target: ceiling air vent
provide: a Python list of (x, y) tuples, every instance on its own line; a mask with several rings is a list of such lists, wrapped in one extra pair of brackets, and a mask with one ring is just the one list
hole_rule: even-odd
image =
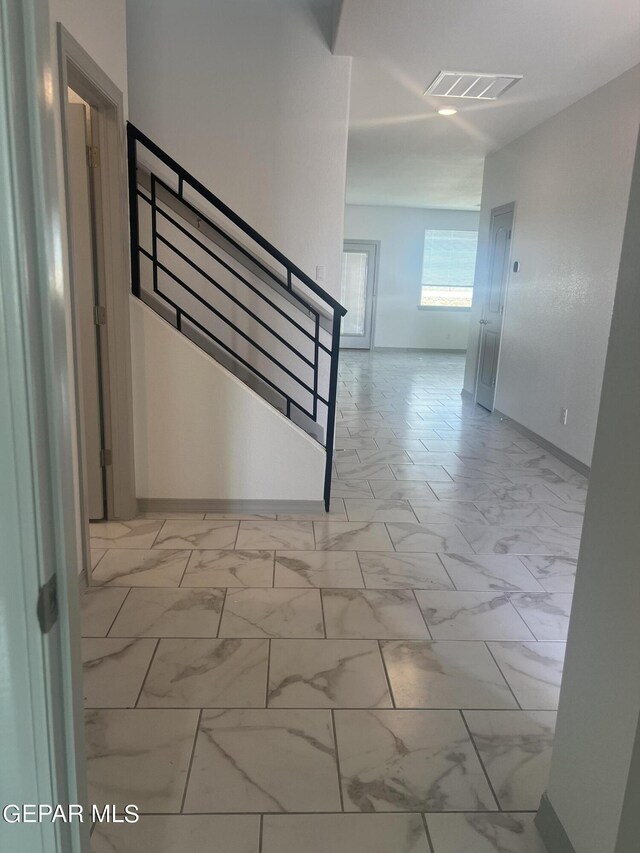
[(452, 98), (460, 98), (482, 100), (496, 100), (509, 88), (521, 79), (523, 75), (492, 74), (464, 72), (441, 71), (425, 92), (424, 95)]

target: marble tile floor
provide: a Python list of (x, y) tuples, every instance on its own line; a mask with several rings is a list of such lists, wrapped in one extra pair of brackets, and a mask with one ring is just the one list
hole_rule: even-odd
[(289, 853), (545, 853), (532, 821), (548, 772), (587, 483), (583, 477), (507, 425), (460, 397), (464, 359), (455, 354), (344, 352), (341, 359), (333, 497), (330, 516), (147, 513), (133, 521), (91, 525), (93, 585), (81, 594), (88, 772), (94, 802), (137, 803), (143, 815), (138, 825), (97, 825), (92, 836), (93, 853)]

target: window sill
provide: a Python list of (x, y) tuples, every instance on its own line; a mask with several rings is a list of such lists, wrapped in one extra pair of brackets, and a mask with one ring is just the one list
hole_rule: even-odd
[(445, 311), (450, 312), (467, 312), (467, 313), (471, 311), (471, 307), (459, 306), (430, 306), (418, 305), (417, 308), (420, 311), (432, 311), (441, 312)]

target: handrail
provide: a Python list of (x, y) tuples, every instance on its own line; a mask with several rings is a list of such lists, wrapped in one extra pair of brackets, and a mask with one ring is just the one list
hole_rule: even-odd
[(204, 185), (141, 131), (129, 121), (126, 126), (129, 138), (133, 137), (140, 142), (155, 156), (173, 170), (182, 180), (190, 185), (215, 207), (219, 210), (243, 232), (275, 258), (336, 312), (343, 316), (347, 313), (346, 308), (320, 286), (272, 244), (216, 196)]
[[(278, 394), (287, 417), (299, 423), (302, 415), (312, 423), (306, 429), (318, 441), (324, 423), (325, 470), (324, 505), (329, 512), (335, 426), (340, 328), (344, 307), (130, 122), (127, 127), (132, 293), (153, 307), (180, 332), (189, 336), (188, 328), (183, 330), (183, 318), (215, 344), (213, 353), (202, 343), (198, 344), (224, 364), (225, 352), (248, 372), (245, 379), (252, 388), (251, 373)], [(198, 210), (182, 193), (187, 184), (284, 268), (284, 276)], [(138, 142), (177, 176), (177, 192), (148, 166), (138, 169)], [(145, 226), (147, 248), (141, 244), (139, 205), (149, 205), (150, 225)], [(293, 316), (262, 291), (262, 283), (286, 301), (297, 316)], [(143, 295), (140, 257), (150, 260), (151, 272)], [(329, 357), (328, 392), (326, 374), (321, 372), (320, 356)], [(298, 282), (328, 306), (327, 310), (297, 287)], [(158, 299), (175, 310), (175, 320), (169, 318)], [(243, 287), (261, 301), (245, 303)], [(200, 250), (219, 266), (213, 267), (194, 252)], [(297, 373), (302, 369), (313, 371), (308, 382)], [(260, 304), (276, 314), (259, 316)], [(321, 331), (331, 335), (330, 343), (320, 340)], [(170, 211), (190, 227), (185, 227), (166, 211)], [(190, 285), (192, 277), (191, 270), (201, 283)], [(171, 296), (160, 287), (168, 281)], [(230, 339), (220, 329), (230, 330), (235, 337)], [(162, 222), (169, 223), (161, 234), (158, 229)], [(274, 329), (274, 315), (281, 325)], [(214, 303), (208, 293), (218, 294)], [(210, 240), (215, 251), (202, 240)], [(297, 396), (307, 395), (304, 403)], [(249, 279), (260, 282), (259, 288)]]

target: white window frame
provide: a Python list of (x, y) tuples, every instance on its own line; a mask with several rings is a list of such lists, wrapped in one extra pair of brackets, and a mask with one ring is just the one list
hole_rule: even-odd
[(428, 234), (436, 232), (447, 232), (450, 234), (474, 234), (477, 242), (477, 232), (470, 229), (448, 229), (426, 228), (424, 233), (422, 273), (421, 277), (418, 306), (418, 310), (435, 311), (464, 311), (469, 312), (471, 309), (471, 301), (469, 305), (433, 305), (423, 304), (424, 292), (425, 288), (436, 288), (442, 290), (449, 290), (453, 293), (457, 287), (468, 292), (471, 287), (470, 296), (472, 300), (473, 288), (473, 283), (470, 285), (466, 283), (458, 285), (453, 283), (442, 285), (435, 284), (425, 281), (424, 258), (427, 244)]

